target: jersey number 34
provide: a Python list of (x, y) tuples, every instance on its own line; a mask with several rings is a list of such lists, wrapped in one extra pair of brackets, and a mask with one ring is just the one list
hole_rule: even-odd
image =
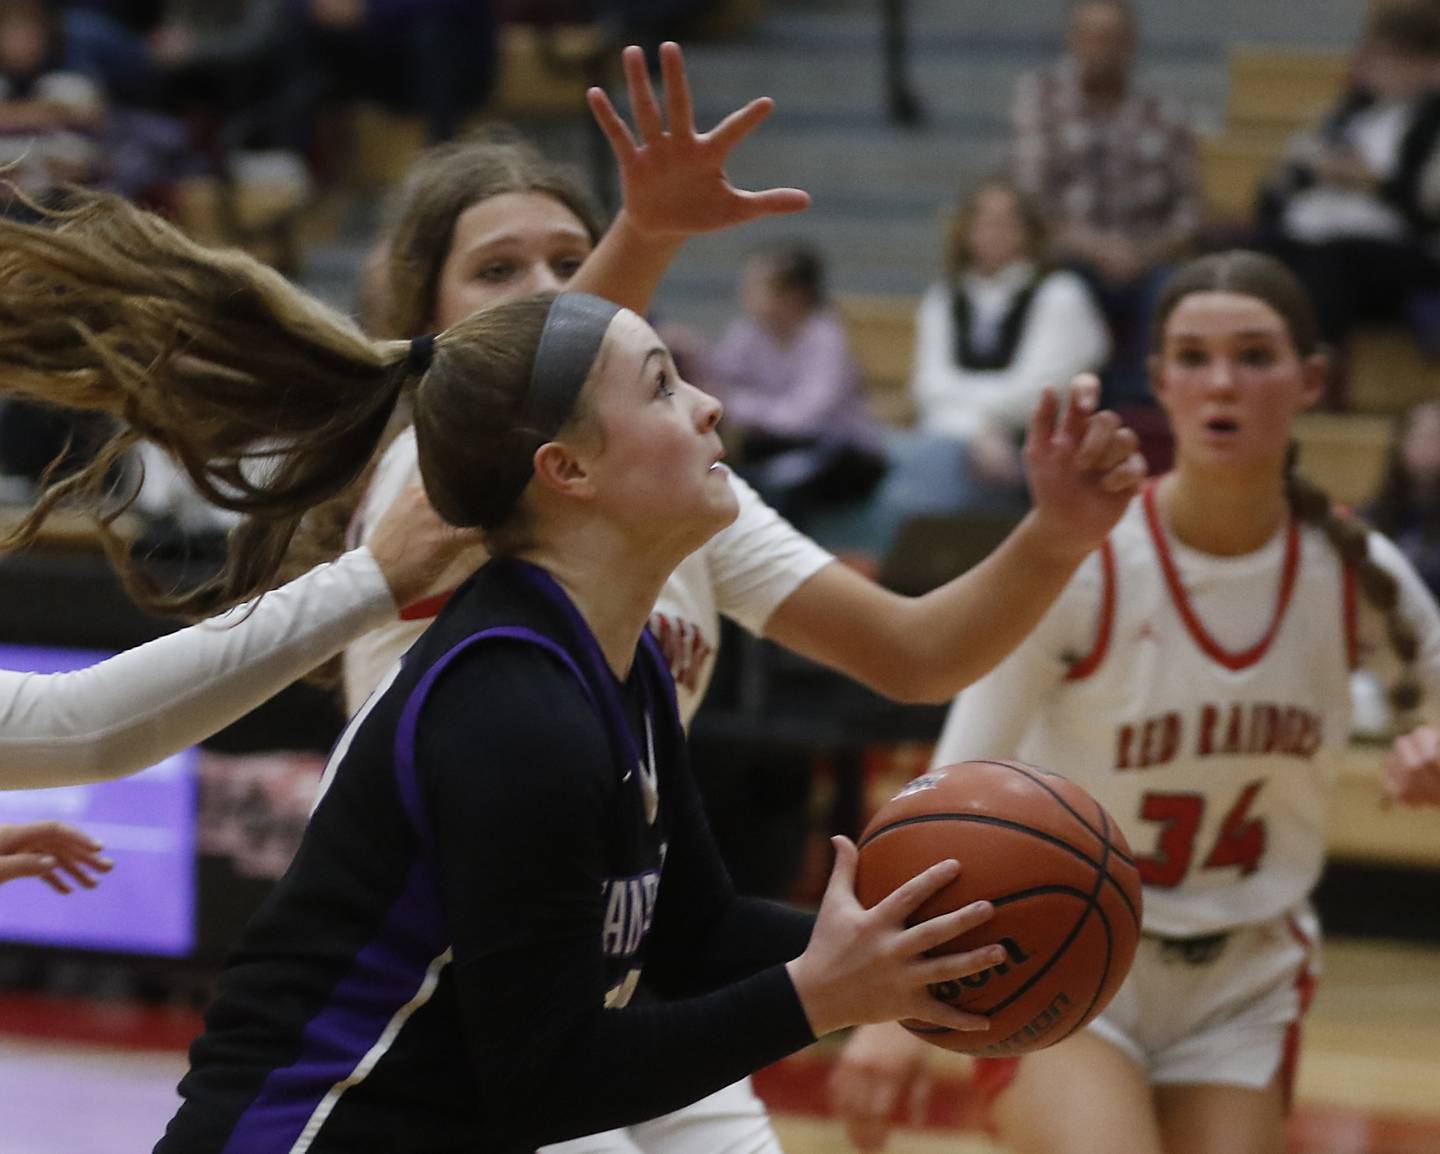
[[(1160, 888), (1178, 887), (1189, 873), (1196, 849), (1197, 836), (1204, 818), (1206, 802), (1204, 795), (1191, 793), (1147, 792), (1142, 799), (1140, 815), (1144, 820), (1162, 823), (1154, 854), (1139, 857), (1137, 864), (1144, 885)], [(1199, 869), (1239, 868), (1241, 877), (1255, 873), (1265, 852), (1267, 836), (1264, 819), (1249, 817), (1250, 809), (1264, 781), (1254, 781), (1247, 785), (1225, 816), (1214, 842)]]

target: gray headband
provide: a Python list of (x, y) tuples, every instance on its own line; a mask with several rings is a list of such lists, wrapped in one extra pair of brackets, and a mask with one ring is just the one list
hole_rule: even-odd
[[(543, 442), (555, 435), (573, 412), (579, 393), (588, 377), (619, 306), (595, 296), (578, 292), (560, 293), (550, 306), (535, 356), (525, 404), (525, 426)], [(508, 517), (533, 475), (533, 452), (512, 478), (500, 507)]]
[(610, 326), (620, 307), (609, 301), (582, 292), (565, 292), (556, 297), (547, 315), (533, 365), (526, 408), (527, 423), (546, 437), (558, 432), (572, 412), (579, 394), (593, 366)]

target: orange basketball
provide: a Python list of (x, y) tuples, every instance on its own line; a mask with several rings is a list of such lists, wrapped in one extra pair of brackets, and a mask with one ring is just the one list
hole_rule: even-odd
[(929, 866), (951, 857), (962, 863), (960, 876), (921, 906), (913, 918), (917, 922), (985, 898), (994, 904), (996, 914), (984, 925), (947, 943), (939, 952), (957, 952), (999, 942), (1009, 958), (986, 972), (930, 987), (933, 996), (962, 1010), (990, 1015), (991, 1024), (985, 1032), (961, 1032), (919, 1021), (901, 1022), (911, 1032), (945, 1049), (987, 1057), (1012, 1057), (1057, 1043), (1090, 1021), (1114, 996), (1131, 965), (1139, 938), (1142, 903), (1140, 878), (1130, 848), (1113, 820), (1089, 793), (1060, 775), (1012, 761), (968, 761), (916, 777), (875, 815), (860, 839), (856, 891), (867, 909)]

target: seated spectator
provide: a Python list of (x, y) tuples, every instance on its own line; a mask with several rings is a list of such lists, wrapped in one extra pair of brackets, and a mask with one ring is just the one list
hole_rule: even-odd
[(770, 248), (753, 254), (744, 265), (740, 296), (743, 315), (733, 321), (716, 346), (695, 357), (697, 376), (726, 403), (726, 426), (740, 438), (737, 468), (782, 512), (799, 522), (820, 508), (865, 497), (884, 472), (882, 437), (863, 395), (860, 370), (849, 348), (843, 321), (827, 301), (820, 257), (807, 247), (795, 245)]
[(103, 155), (99, 140), (105, 121), (105, 99), (101, 87), (90, 77), (65, 67), (62, 28), (58, 11), (42, 0), (0, 0), (0, 161), (8, 180), (32, 196), (41, 196), (62, 183), (91, 183), (103, 172)]
[(489, 0), (295, 0), (303, 10), (302, 31), (296, 42), (297, 62), (320, 73), (338, 95), (379, 100), (425, 118), (430, 142), (446, 141), (458, 134), (465, 113), (485, 102), (494, 84), (497, 55), (497, 32)]
[(1440, 400), (1416, 406), (1407, 416), (1379, 497), (1370, 511), (1369, 518), (1374, 527), (1395, 541), (1433, 592), (1440, 597)]
[(1195, 142), (1185, 119), (1169, 102), (1137, 85), (1133, 77), (1137, 27), (1135, 13), (1128, 0), (1081, 0), (1070, 12), (1067, 55), (1053, 68), (1023, 77), (1016, 86), (1013, 108), (1012, 172), (1018, 186), (1035, 200), (1052, 230), (1052, 253), (1091, 281), (1115, 335), (1115, 358), (1106, 376), (1106, 404), (1148, 404), (1145, 369), (1150, 311), (1169, 264), (1192, 245), (1200, 224), (1201, 198)]
[(1322, 337), (1340, 343), (1358, 320), (1401, 322), (1415, 293), (1440, 288), (1440, 52), (1440, 12), (1431, 0), (1417, 0), (1380, 8), (1372, 18), (1354, 65), (1354, 86), (1317, 128), (1299, 135), (1288, 147), (1283, 165), (1264, 192), (1261, 213), (1265, 244), (1292, 267), (1314, 298)]
[[(88, 30), (104, 25), (121, 28), (102, 14), (60, 9), (45, 0), (0, 0), (0, 157), (7, 179), (32, 197), (42, 199), (64, 183), (102, 186), (163, 211), (176, 180), (200, 168), (183, 124), (155, 113), (116, 105), (110, 98), (101, 56), (87, 40)], [(6, 203), (0, 212), (25, 211), (15, 203)]]
[(1109, 336), (1103, 319), (1085, 283), (1072, 272), (1046, 268), (1039, 262), (1044, 249), (1044, 225), (1037, 212), (1012, 183), (992, 179), (962, 201), (952, 219), (946, 248), (946, 278), (928, 288), (920, 305), (911, 389), (918, 413), (918, 435), (907, 448), (887, 489), (896, 500), (901, 490), (914, 491), (900, 502), (913, 512), (1014, 506), (1026, 500), (1020, 453), (1025, 430), (1045, 385), (1062, 385), (1079, 372), (1099, 370), (1109, 352)]

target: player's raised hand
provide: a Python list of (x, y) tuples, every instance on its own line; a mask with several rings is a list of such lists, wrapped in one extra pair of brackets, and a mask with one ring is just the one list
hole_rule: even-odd
[(590, 88), (587, 96), (593, 115), (610, 144), (619, 168), (623, 198), (622, 214), (634, 229), (656, 238), (679, 238), (722, 229), (765, 216), (797, 212), (809, 207), (810, 197), (804, 191), (787, 187), (750, 192), (733, 187), (723, 168), (730, 152), (769, 114), (774, 102), (765, 96), (751, 101), (705, 133), (696, 132), (691, 93), (679, 45), (666, 41), (659, 50), (664, 89), (664, 108), (657, 98), (646, 69), (643, 51), (634, 45), (625, 49), (622, 58), (635, 129), (633, 133), (602, 89)]
[(37, 877), (62, 895), (72, 893), (72, 883), (92, 890), (98, 883), (98, 876), (108, 872), (114, 863), (100, 855), (102, 846), (80, 830), (58, 821), (42, 821), (22, 824), (0, 825), (0, 882), (26, 877)]
[(837, 857), (806, 952), (786, 966), (816, 1037), (850, 1025), (915, 1018), (959, 1030), (987, 1029), (986, 1016), (963, 1012), (931, 996), (928, 986), (976, 974), (1004, 961), (1005, 951), (998, 945), (934, 957), (924, 956), (930, 950), (986, 922), (995, 912), (989, 903), (977, 902), (913, 925), (907, 922), (926, 900), (956, 878), (961, 868), (954, 860), (938, 863), (900, 886), (869, 910), (861, 906), (854, 892), (857, 849), (847, 837), (832, 838)]
[(1384, 785), (1387, 796), (1403, 804), (1418, 805), (1440, 805), (1440, 731), (1430, 726), (1422, 726), (1395, 739), (1384, 763)]
[(1138, 449), (1138, 437), (1112, 412), (1098, 411), (1099, 381), (1090, 373), (1074, 377), (1064, 403), (1052, 389), (1046, 389), (1029, 427), (1024, 453), (1028, 481), (1038, 520), (1054, 535), (1056, 542), (1082, 555), (1099, 546), (1121, 516), (1146, 475), (1146, 464)]
[(922, 1125), (933, 1085), (927, 1058), (930, 1051), (925, 1043), (896, 1023), (865, 1025), (851, 1034), (832, 1070), (828, 1085), (831, 1108), (844, 1124), (850, 1143), (865, 1154), (885, 1148), (893, 1120), (902, 1109), (912, 1125)]

